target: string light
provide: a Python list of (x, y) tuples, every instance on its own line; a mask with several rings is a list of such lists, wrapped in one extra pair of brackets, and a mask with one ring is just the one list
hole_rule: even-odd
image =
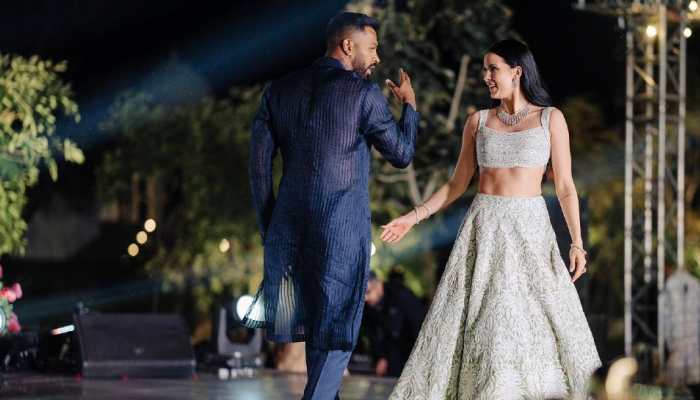
[(127, 251), (130, 256), (133, 257), (137, 256), (139, 252), (139, 248), (137, 244), (132, 243), (132, 244), (129, 245)]
[(157, 227), (156, 223), (154, 219), (149, 219), (145, 221), (144, 226), (145, 230), (150, 233), (154, 231), (155, 231), (156, 227)]
[(138, 244), (143, 244), (147, 242), (147, 233), (143, 231), (139, 231), (136, 236), (136, 240)]

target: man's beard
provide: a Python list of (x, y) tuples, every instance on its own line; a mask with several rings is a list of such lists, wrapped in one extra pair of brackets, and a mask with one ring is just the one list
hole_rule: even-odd
[(364, 63), (359, 65), (355, 65), (353, 68), (355, 72), (363, 78), (365, 79), (369, 79), (371, 74), (376, 66), (376, 64), (365, 65)]

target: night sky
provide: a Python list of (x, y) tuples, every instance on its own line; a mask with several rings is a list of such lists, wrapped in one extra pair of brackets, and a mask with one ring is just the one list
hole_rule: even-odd
[[(27, 55), (38, 54), (43, 57), (69, 61), (69, 70), (65, 78), (73, 85), (84, 114), (93, 111), (89, 108), (102, 106), (101, 101), (109, 102), (116, 91), (142, 84), (157, 67), (175, 53), (179, 59), (207, 78), (217, 93), (225, 93), (232, 85), (258, 82), (277, 77), (292, 69), (303, 67), (324, 52), (323, 32), (328, 19), (343, 7), (345, 1), (294, 1), (272, 0), (254, 2), (201, 0), (197, 1), (78, 1), (29, 0), (2, 4), (0, 8), (0, 52)], [(623, 43), (614, 19), (574, 11), (569, 0), (533, 1), (505, 0), (514, 11), (513, 28), (530, 44), (550, 89), (557, 100), (576, 94), (583, 94), (609, 100), (615, 88), (623, 88)]]

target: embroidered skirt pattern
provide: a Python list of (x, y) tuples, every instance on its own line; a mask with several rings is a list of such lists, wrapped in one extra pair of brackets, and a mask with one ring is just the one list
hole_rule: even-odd
[(459, 231), (455, 244), (414, 348), (390, 399), (440, 400), (585, 398), (590, 376), (601, 363), (577, 293), (561, 257), (543, 197), (508, 197), (478, 194), (469, 209)]

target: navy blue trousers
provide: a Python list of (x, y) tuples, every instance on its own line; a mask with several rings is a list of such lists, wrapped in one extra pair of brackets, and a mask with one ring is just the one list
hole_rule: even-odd
[[(307, 341), (306, 347), (307, 383), (302, 400), (339, 400), (339, 390), (342, 383), (343, 374), (350, 360), (352, 351), (336, 350), (321, 350), (309, 345)], [(348, 327), (356, 338), (361, 325), (364, 308), (362, 304), (356, 308), (356, 313), (351, 326)], [(369, 272), (369, 266), (365, 273), (365, 280), (362, 287), (364, 294), (367, 286), (366, 278)]]
[(352, 352), (339, 350), (323, 350), (313, 349), (308, 346), (306, 348), (306, 359), (308, 379), (302, 400), (328, 400), (339, 399), (339, 391), (342, 381), (344, 371), (348, 364)]

